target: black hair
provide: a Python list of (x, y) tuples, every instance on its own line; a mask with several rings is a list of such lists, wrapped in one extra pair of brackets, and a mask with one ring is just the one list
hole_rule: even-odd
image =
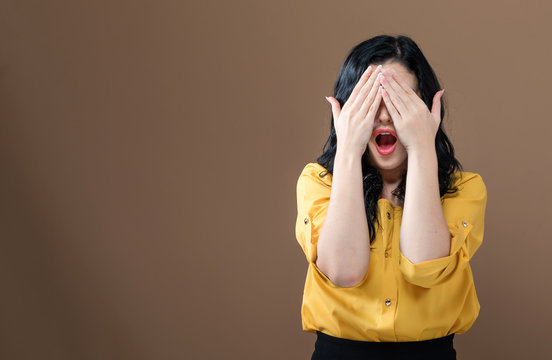
[[(431, 109), (434, 95), (441, 87), (433, 70), (417, 45), (411, 38), (404, 36), (378, 35), (362, 42), (355, 46), (348, 54), (336, 81), (333, 96), (339, 101), (341, 108), (348, 98), (369, 64), (381, 64), (390, 61), (399, 63), (415, 75), (418, 81), (418, 89), (425, 104)], [(454, 175), (456, 171), (462, 171), (462, 167), (459, 161), (455, 158), (453, 146), (442, 128), (443, 121), (445, 117), (445, 104), (442, 96), (441, 101), (441, 119), (435, 140), (435, 145), (438, 163), (438, 175), (440, 196), (449, 193), (455, 193), (458, 189), (454, 186), (455, 180)], [(370, 244), (374, 241), (376, 233), (375, 224), (378, 220), (377, 216), (378, 210), (377, 202), (383, 189), (383, 180), (379, 171), (368, 163), (366, 154), (369, 150), (367, 146), (365, 153), (362, 157), (362, 166), (364, 201), (370, 235)], [(334, 118), (331, 114), (330, 134), (324, 145), (323, 152), (317, 159), (317, 163), (327, 169), (320, 174), (321, 178), (330, 172), (333, 176), (334, 163), (337, 147), (337, 138), (334, 125)], [(406, 190), (406, 169), (398, 186), (391, 193), (404, 202)]]

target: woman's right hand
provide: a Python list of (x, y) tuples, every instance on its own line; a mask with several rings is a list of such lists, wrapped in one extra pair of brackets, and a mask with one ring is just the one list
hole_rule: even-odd
[(338, 151), (351, 152), (355, 155), (362, 156), (366, 150), (367, 145), (372, 135), (373, 129), (374, 119), (380, 105), (382, 98), (378, 76), (382, 68), (380, 64), (375, 70), (371, 65), (365, 71), (361, 77), (341, 110), (339, 101), (333, 97), (326, 98), (331, 105), (337, 139), (337, 145)]

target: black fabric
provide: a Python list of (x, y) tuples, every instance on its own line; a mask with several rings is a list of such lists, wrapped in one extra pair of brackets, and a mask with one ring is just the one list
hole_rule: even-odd
[(346, 339), (331, 336), (322, 332), (317, 331), (317, 339), (315, 343), (315, 349), (313, 354), (311, 360), (404, 360), (456, 360), (456, 352), (453, 346), (454, 333), (440, 338), (422, 341), (404, 342), (371, 342)]

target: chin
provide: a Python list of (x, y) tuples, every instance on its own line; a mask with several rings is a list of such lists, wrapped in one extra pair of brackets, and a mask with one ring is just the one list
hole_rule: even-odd
[(407, 157), (407, 153), (402, 144), (398, 144), (394, 151), (388, 155), (381, 155), (377, 150), (375, 144), (370, 143), (367, 150), (366, 155), (369, 164), (377, 169), (386, 170), (394, 170), (402, 167), (406, 165)]

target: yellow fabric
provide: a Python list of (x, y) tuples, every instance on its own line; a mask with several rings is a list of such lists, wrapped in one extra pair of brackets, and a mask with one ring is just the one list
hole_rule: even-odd
[(382, 342), (409, 341), (421, 341), (466, 332), (476, 320), (480, 309), (469, 261), (482, 243), (484, 231), (484, 218), (487, 196), (486, 187), (480, 175), (470, 172), (456, 172), (458, 193), (441, 196), (444, 214), (451, 234), (451, 248), (449, 256), (413, 264), (400, 252), (399, 241), (402, 208), (393, 206), (387, 199), (378, 199), (378, 218), (382, 226), (377, 230), (376, 237), (371, 247), (369, 268), (362, 281), (354, 287), (338, 287), (316, 266), (318, 236), (327, 212), (330, 196), (332, 175), (318, 176), (326, 169), (317, 163), (309, 163), (304, 168), (297, 182), (297, 198), (298, 212), (296, 226), (296, 237), (307, 258), (308, 266), (301, 310), (303, 330), (314, 333), (318, 330), (327, 334), (346, 339)]

